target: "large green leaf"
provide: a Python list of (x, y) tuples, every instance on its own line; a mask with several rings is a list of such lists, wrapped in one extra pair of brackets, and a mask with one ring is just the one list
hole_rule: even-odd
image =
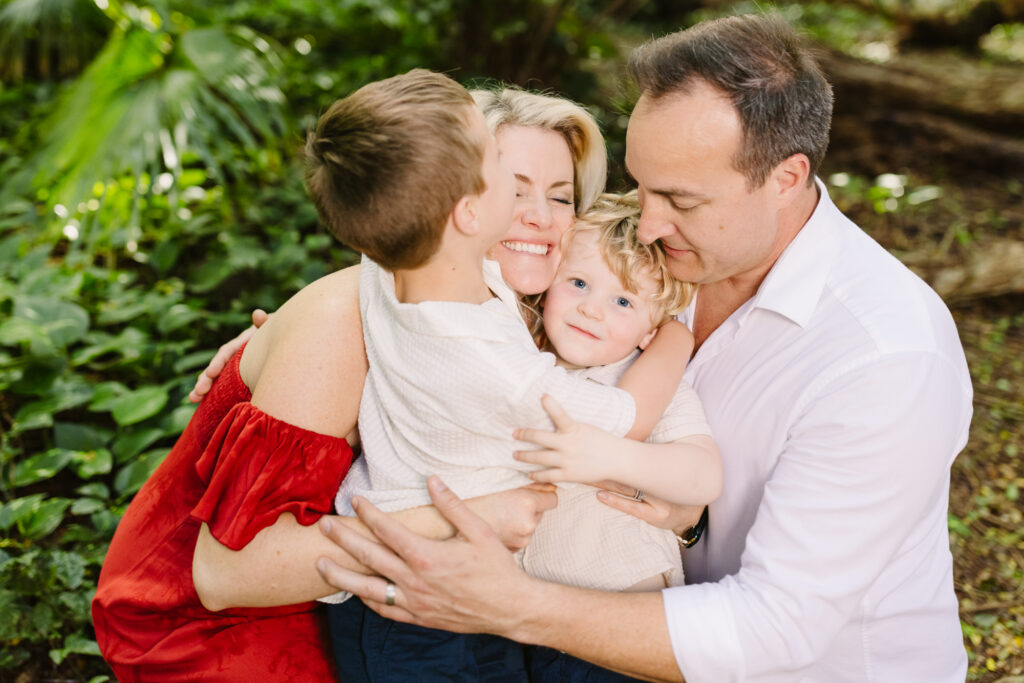
[(63, 520), (66, 509), (71, 505), (72, 501), (65, 498), (53, 498), (41, 502), (20, 518), (17, 523), (19, 530), (27, 539), (39, 539), (48, 535), (58, 528)]
[(138, 491), (152, 473), (160, 464), (171, 449), (160, 449), (142, 455), (121, 469), (116, 476), (114, 482), (114, 489), (121, 494), (132, 494)]
[(111, 452), (104, 448), (92, 450), (78, 451), (72, 452), (71, 463), (77, 474), (82, 479), (87, 479), (100, 474), (105, 474), (111, 471), (113, 460)]
[(37, 508), (45, 497), (45, 494), (33, 494), (31, 495), (18, 498), (12, 500), (0, 507), (0, 530), (7, 529)]
[[(238, 144), (252, 149), (260, 142), (276, 143), (284, 128), (282, 108), (284, 96), (273, 80), (278, 66), (256, 44), (261, 40), (249, 31), (215, 26), (188, 29), (170, 25), (158, 30), (128, 21), (114, 32), (101, 53), (65, 94), (52, 116), (41, 126), (45, 133), (41, 146), (0, 195), (0, 200), (27, 192), (29, 187), (48, 187), (49, 202), (72, 207), (91, 195), (95, 182), (128, 173), (148, 181), (136, 184), (142, 195), (169, 191), (176, 196), (175, 183), (183, 171), (182, 158), (195, 151), (218, 177), (221, 164), (232, 163)], [(169, 180), (163, 180), (161, 173), (170, 173)]]
[(15, 465), (11, 482), (17, 487), (24, 486), (43, 480), (51, 478), (71, 462), (72, 458), (72, 452), (62, 449), (51, 449), (45, 452), (30, 457)]
[(89, 315), (82, 307), (72, 303), (42, 296), (20, 296), (15, 303), (12, 321), (21, 319), (29, 321), (43, 330), (53, 345), (63, 348), (83, 337), (89, 328)]
[(110, 404), (110, 409), (116, 422), (123, 426), (137, 423), (160, 412), (166, 404), (168, 399), (168, 393), (166, 389), (156, 386), (149, 386), (127, 393), (114, 399)]

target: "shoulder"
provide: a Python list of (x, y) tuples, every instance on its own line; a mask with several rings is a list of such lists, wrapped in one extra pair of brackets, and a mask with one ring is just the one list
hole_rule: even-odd
[(353, 427), (366, 370), (366, 362), (359, 311), (359, 267), (355, 266), (326, 276), (303, 288), (284, 304), (258, 332), (247, 346), (242, 362), (249, 362), (253, 378), (253, 403), (270, 415), (307, 429), (336, 436), (345, 436)]

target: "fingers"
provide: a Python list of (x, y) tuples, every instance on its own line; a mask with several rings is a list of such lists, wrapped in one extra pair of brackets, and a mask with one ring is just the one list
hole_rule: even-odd
[(556, 467), (564, 464), (565, 456), (558, 451), (550, 450), (529, 450), (525, 451), (516, 451), (513, 455), (514, 459), (521, 462), (538, 465), (546, 467)]
[(261, 309), (254, 309), (251, 315), (252, 323), (254, 327), (259, 328), (269, 319), (270, 315), (265, 311)]
[(407, 623), (418, 623), (414, 616), (407, 610), (397, 604), (390, 606), (386, 605), (385, 602), (379, 602), (370, 598), (361, 596), (362, 600), (367, 607), (386, 618)]
[(559, 447), (560, 442), (559, 433), (545, 430), (522, 428), (516, 430), (513, 435), (513, 438), (519, 441), (530, 443), (550, 449)]
[(606, 479), (595, 483), (594, 485), (598, 488), (604, 489), (632, 499), (635, 492), (635, 487), (625, 485), (616, 481)]
[(534, 495), (535, 503), (535, 511), (538, 515), (556, 507), (558, 502), (557, 491), (557, 487), (552, 483), (534, 483), (525, 487), (534, 491), (539, 495)]
[(566, 431), (575, 426), (575, 422), (572, 419), (555, 399), (549, 395), (545, 394), (541, 399), (542, 405), (552, 421), (555, 427), (559, 432)]
[[(407, 572), (406, 564), (390, 549), (344, 524), (325, 517), (320, 520), (319, 527), (321, 532), (372, 573), (383, 576), (396, 577), (404, 576)], [(362, 595), (359, 591), (353, 590), (347, 584), (335, 583), (327, 581), (338, 588)], [(357, 574), (339, 567), (339, 571), (346, 574), (335, 574), (348, 583), (347, 574)], [(363, 502), (366, 507), (373, 507), (369, 503)]]
[[(661, 516), (655, 508), (645, 500), (635, 500), (617, 495), (609, 491), (601, 491), (597, 493), (598, 499), (607, 506), (638, 518), (652, 524), (660, 520)], [(632, 496), (635, 489), (629, 489), (629, 495)]]
[(437, 509), (455, 528), (462, 536), (472, 543), (480, 542), (500, 545), (500, 541), (491, 528), (483, 519), (471, 511), (460, 498), (445, 485), (438, 476), (433, 475), (428, 478), (427, 485), (431, 499)]
[(189, 394), (189, 400), (193, 403), (198, 403), (211, 389), (213, 381), (204, 370), (198, 377), (194, 387)]
[(575, 480), (568, 475), (562, 468), (550, 468), (548, 469), (535, 471), (528, 474), (535, 482), (548, 482), (552, 483)]

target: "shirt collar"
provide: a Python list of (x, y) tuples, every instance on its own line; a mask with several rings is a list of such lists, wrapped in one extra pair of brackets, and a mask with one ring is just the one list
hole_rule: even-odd
[[(522, 320), (517, 295), (502, 279), (498, 262), (485, 259), (482, 265), (485, 283), (497, 297), (479, 305), (460, 302), (430, 301), (413, 304), (399, 302), (395, 296), (394, 275), (363, 255), (362, 265), (366, 276), (377, 280), (376, 285), (369, 285), (377, 294), (377, 302), (382, 312), (393, 321), (415, 333), (435, 337), (473, 337), (488, 341), (505, 341), (509, 332), (506, 325), (495, 325), (496, 320), (505, 320), (528, 336), (528, 332)], [(504, 312), (496, 318), (494, 312), (498, 311)]]
[(842, 215), (829, 197), (825, 186), (819, 178), (814, 178), (820, 193), (818, 203), (810, 218), (783, 252), (763, 281), (752, 302), (755, 307), (770, 310), (784, 316), (802, 327), (807, 324), (819, 301), (838, 250), (837, 218), (842, 220)]

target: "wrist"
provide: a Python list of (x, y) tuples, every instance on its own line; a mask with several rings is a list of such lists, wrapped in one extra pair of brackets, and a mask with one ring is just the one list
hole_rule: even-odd
[(523, 579), (518, 590), (516, 601), (507, 603), (515, 607), (509, 615), (510, 623), (507, 629), (499, 635), (520, 643), (555, 647), (558, 634), (564, 632), (565, 626), (562, 621), (569, 612), (565, 608), (570, 599), (562, 593), (573, 589), (567, 586), (538, 579), (521, 572)]

